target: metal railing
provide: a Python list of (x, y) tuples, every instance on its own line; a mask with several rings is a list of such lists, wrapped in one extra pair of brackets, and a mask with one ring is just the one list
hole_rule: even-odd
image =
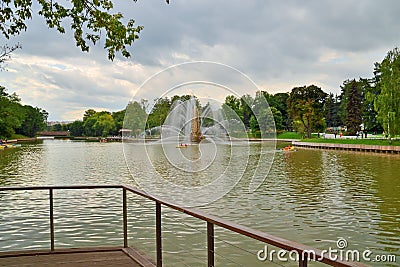
[(365, 264), (348, 261), (335, 260), (330, 258), (327, 254), (320, 250), (295, 242), (268, 234), (264, 232), (231, 222), (215, 216), (190, 208), (185, 208), (168, 201), (150, 195), (143, 191), (128, 185), (79, 185), (75, 186), (40, 186), (18, 187), (0, 187), (0, 191), (18, 191), (49, 190), (49, 209), (50, 241), (50, 250), (55, 251), (54, 206), (54, 199), (53, 194), (55, 190), (103, 189), (122, 189), (123, 243), (124, 248), (128, 248), (128, 234), (127, 191), (151, 200), (155, 202), (155, 214), (156, 220), (155, 224), (156, 242), (156, 261), (157, 267), (162, 267), (163, 262), (162, 253), (162, 215), (161, 217), (162, 206), (168, 207), (206, 222), (207, 230), (207, 266), (211, 267), (215, 265), (214, 256), (215, 251), (214, 242), (214, 226), (218, 226), (239, 234), (288, 251), (297, 251), (298, 254), (305, 257), (299, 257), (299, 267), (306, 267), (309, 259), (307, 256), (310, 250), (315, 253), (313, 260), (332, 266), (345, 267), (365, 267)]

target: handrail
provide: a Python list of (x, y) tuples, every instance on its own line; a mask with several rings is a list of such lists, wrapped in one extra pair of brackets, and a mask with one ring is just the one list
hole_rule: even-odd
[[(123, 193), (123, 219), (124, 247), (128, 247), (127, 230), (127, 212), (126, 191), (133, 193), (153, 201), (156, 203), (156, 246), (157, 266), (162, 267), (162, 250), (161, 227), (161, 205), (165, 206), (199, 219), (207, 223), (208, 266), (214, 266), (214, 225), (218, 226), (237, 233), (260, 241), (288, 251), (297, 251), (299, 255), (307, 255), (308, 251), (313, 251), (316, 257), (313, 259), (331, 266), (346, 267), (366, 267), (367, 265), (360, 263), (348, 261), (334, 260), (320, 250), (309, 246), (282, 238), (223, 219), (192, 208), (187, 208), (179, 206), (171, 202), (149, 194), (141, 190), (128, 185), (73, 185), (69, 186), (52, 186), (0, 187), (0, 191), (45, 190), (49, 190), (50, 206), (51, 249), (54, 250), (54, 234), (53, 211), (53, 190), (88, 189), (122, 189)], [(307, 266), (307, 258), (299, 258), (299, 267)]]

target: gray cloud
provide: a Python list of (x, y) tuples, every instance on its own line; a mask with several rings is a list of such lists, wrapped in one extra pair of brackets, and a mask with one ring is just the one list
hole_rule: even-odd
[[(148, 76), (170, 65), (195, 60), (209, 60), (231, 65), (246, 73), (265, 90), (273, 92), (288, 91), (294, 86), (315, 83), (327, 91), (338, 93), (340, 84), (347, 78), (372, 77), (373, 63), (382, 59), (387, 51), (399, 45), (400, 19), (400, 2), (395, 0), (369, 1), (342, 0), (336, 1), (267, 1), (261, 0), (237, 1), (196, 1), (174, 0), (168, 6), (162, 1), (141, 1), (134, 3), (127, 1), (117, 1), (116, 8), (124, 13), (126, 19), (135, 18), (137, 24), (146, 26), (138, 40), (131, 49), (134, 58), (126, 60), (118, 56), (115, 62), (106, 61), (107, 54), (100, 45), (91, 48), (90, 54), (83, 53), (76, 47), (70, 31), (63, 35), (57, 34), (55, 30), (48, 30), (41, 18), (35, 17), (29, 25), (28, 31), (10, 41), (21, 41), (24, 50), (17, 52), (18, 59), (9, 63), (12, 73), (0, 73), (5, 85), (12, 91), (17, 91), (23, 99), (32, 104), (47, 107), (52, 119), (60, 119), (64, 114), (90, 107), (105, 108), (117, 110), (123, 108), (133, 93)], [(145, 93), (150, 98), (157, 97), (157, 90)], [(64, 64), (68, 69), (56, 68)]]

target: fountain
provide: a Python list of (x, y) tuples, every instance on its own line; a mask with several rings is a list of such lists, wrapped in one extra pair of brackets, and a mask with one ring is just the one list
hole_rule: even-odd
[(222, 142), (230, 137), (230, 129), (232, 129), (232, 125), (239, 124), (240, 119), (228, 120), (221, 109), (212, 109), (208, 104), (201, 112), (198, 106), (197, 100), (194, 96), (185, 101), (180, 100), (176, 100), (163, 125), (161, 128), (161, 138), (163, 142), (186, 143), (199, 143), (205, 139), (209, 141), (220, 141)]
[(197, 105), (193, 105), (193, 116), (191, 122), (191, 131), (190, 136), (191, 141), (195, 143), (199, 143), (204, 137), (201, 132), (200, 127), (200, 123)]

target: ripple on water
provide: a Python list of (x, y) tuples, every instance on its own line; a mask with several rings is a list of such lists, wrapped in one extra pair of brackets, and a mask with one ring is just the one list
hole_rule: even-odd
[[(347, 239), (351, 249), (373, 249), (375, 253), (392, 253), (400, 256), (400, 170), (397, 157), (387, 157), (377, 154), (349, 153), (337, 151), (301, 150), (294, 153), (277, 153), (269, 175), (254, 194), (247, 191), (254, 163), (236, 187), (225, 197), (200, 209), (224, 218), (274, 235), (293, 240), (323, 249), (334, 246), (339, 236)], [(108, 144), (56, 141), (46, 141), (41, 145), (25, 145), (20, 149), (0, 156), (0, 185), (99, 184), (135, 184), (125, 165), (121, 144)], [(54, 192), (56, 247), (122, 245), (122, 209), (121, 192), (117, 190), (88, 190), (80, 191)], [(0, 193), (0, 250), (49, 248), (48, 195), (45, 191)], [(183, 261), (182, 255), (186, 255), (184, 264), (197, 266), (206, 259), (205, 240), (205, 223), (163, 207), (163, 241), (166, 263)], [(129, 244), (139, 247), (151, 256), (155, 256), (154, 203), (129, 194), (128, 203), (128, 220)], [(232, 263), (222, 256), (246, 266), (265, 266), (257, 261), (254, 253), (263, 248), (263, 244), (216, 227), (216, 262), (225, 267)], [(132, 155), (137, 161), (132, 170), (133, 175), (154, 176), (153, 169), (144, 169), (146, 156), (143, 152)], [(156, 162), (171, 178), (179, 176), (177, 171), (166, 166), (164, 158), (160, 157)], [(212, 178), (212, 170), (206, 170), (204, 180)], [(257, 159), (257, 149), (251, 150), (252, 158)]]

